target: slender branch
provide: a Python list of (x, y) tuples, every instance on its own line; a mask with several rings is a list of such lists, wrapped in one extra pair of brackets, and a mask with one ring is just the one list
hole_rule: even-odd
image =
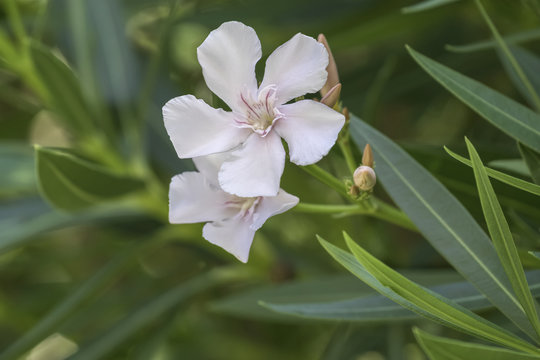
[(339, 180), (331, 174), (317, 165), (313, 164), (314, 165), (302, 166), (301, 168), (308, 173), (316, 178), (323, 183), (335, 190), (342, 195), (348, 198), (349, 196), (346, 188), (343, 182)]
[(346, 163), (351, 175), (353, 174), (356, 169), (358, 165), (355, 160), (350, 146), (350, 142), (348, 134), (346, 136), (338, 140), (338, 144), (345, 159)]

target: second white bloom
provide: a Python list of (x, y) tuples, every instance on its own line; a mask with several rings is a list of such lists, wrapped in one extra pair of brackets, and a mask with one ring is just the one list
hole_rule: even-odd
[(210, 33), (197, 52), (205, 80), (209, 88), (231, 108), (231, 112), (213, 108), (191, 95), (180, 96), (169, 101), (163, 108), (163, 113), (166, 129), (180, 158), (189, 158), (224, 152), (234, 149), (219, 170), (219, 184), (226, 192), (244, 197), (277, 195), (285, 160), (285, 152), (280, 138), (287, 142), (291, 161), (299, 165), (307, 165), (319, 161), (332, 147), (345, 120), (343, 115), (320, 103), (310, 100), (303, 100), (288, 104), (290, 100), (308, 93), (316, 92), (325, 84), (327, 76), (328, 55), (324, 46), (311, 37), (299, 34), (275, 50), (267, 59), (264, 78), (259, 88), (255, 75), (255, 65), (261, 57), (261, 45), (254, 29), (238, 22), (226, 22)]

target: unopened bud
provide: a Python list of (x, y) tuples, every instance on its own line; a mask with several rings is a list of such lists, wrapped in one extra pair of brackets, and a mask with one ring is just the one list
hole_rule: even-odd
[(366, 145), (363, 152), (362, 159), (362, 165), (367, 166), (371, 168), (373, 168), (374, 163), (373, 156), (371, 148), (369, 144), (366, 144)]
[(328, 73), (327, 81), (320, 91), (321, 95), (323, 97), (335, 86), (339, 83), (339, 77), (336, 64), (332, 54), (331, 50), (327, 41), (323, 34), (319, 34), (318, 38), (318, 42), (322, 43), (325, 47), (328, 53), (329, 61), (328, 65), (326, 69)]
[(339, 99), (341, 90), (341, 83), (339, 83), (333, 87), (324, 96), (321, 100), (321, 102), (331, 108), (335, 106)]
[(374, 171), (370, 166), (362, 166), (358, 167), (355, 171), (353, 175), (353, 179), (354, 183), (360, 190), (367, 191), (371, 190), (375, 186), (376, 182), (376, 175)]

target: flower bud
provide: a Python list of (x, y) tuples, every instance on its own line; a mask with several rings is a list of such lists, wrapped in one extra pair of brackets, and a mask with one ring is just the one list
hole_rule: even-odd
[(339, 83), (339, 77), (336, 64), (332, 54), (331, 50), (327, 41), (323, 34), (319, 34), (318, 38), (318, 42), (322, 43), (325, 47), (328, 53), (329, 61), (328, 65), (326, 69), (328, 73), (327, 82), (320, 91), (321, 95), (323, 97), (335, 86)]
[(337, 102), (338, 102), (341, 90), (341, 83), (339, 83), (333, 87), (324, 96), (321, 100), (321, 102), (331, 108), (333, 108)]
[(366, 144), (366, 145), (363, 152), (362, 161), (362, 165), (367, 166), (373, 168), (374, 163), (373, 156), (371, 148), (369, 144)]
[(353, 175), (353, 179), (354, 183), (360, 190), (367, 191), (371, 190), (375, 186), (376, 182), (376, 175), (374, 171), (371, 167), (362, 165), (356, 169)]

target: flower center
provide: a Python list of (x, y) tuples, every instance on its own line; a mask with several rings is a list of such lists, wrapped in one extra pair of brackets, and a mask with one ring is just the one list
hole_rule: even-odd
[(249, 95), (241, 94), (240, 96), (245, 112), (244, 114), (240, 114), (240, 119), (236, 122), (242, 127), (248, 127), (257, 133), (262, 136), (266, 136), (271, 129), (275, 121), (282, 117), (282, 115), (275, 107), (276, 89), (275, 85), (270, 85), (260, 90), (256, 100)]
[(238, 209), (238, 213), (234, 216), (237, 218), (242, 218), (242, 219), (251, 217), (255, 211), (258, 204), (260, 200), (260, 197), (255, 197), (245, 198), (234, 196), (234, 199), (227, 201), (226, 206), (234, 209)]

